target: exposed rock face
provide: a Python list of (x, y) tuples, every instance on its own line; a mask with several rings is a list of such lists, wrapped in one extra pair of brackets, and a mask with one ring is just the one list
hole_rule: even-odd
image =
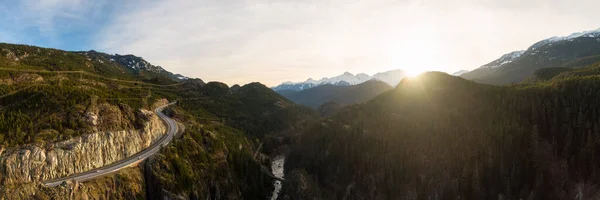
[(0, 155), (0, 170), (3, 174), (0, 175), (0, 183), (6, 185), (45, 181), (66, 176), (71, 174), (78, 173), (101, 167), (112, 163), (133, 155), (149, 146), (152, 142), (158, 139), (166, 132), (166, 128), (162, 121), (153, 113), (147, 110), (143, 110), (139, 113), (148, 119), (139, 130), (127, 130), (107, 132), (99, 132), (85, 135), (61, 142), (50, 145), (46, 148), (42, 148), (37, 146), (29, 146), (18, 149), (9, 149)]

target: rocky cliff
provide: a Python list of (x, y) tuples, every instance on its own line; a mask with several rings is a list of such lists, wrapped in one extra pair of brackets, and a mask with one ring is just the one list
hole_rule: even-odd
[(38, 182), (63, 177), (68, 175), (82, 172), (107, 165), (133, 155), (149, 146), (154, 141), (161, 137), (166, 132), (166, 127), (160, 119), (153, 112), (141, 109), (138, 113), (139, 118), (144, 118), (141, 129), (136, 129), (116, 131), (101, 131), (64, 141), (52, 144), (48, 144), (43, 147), (31, 145), (15, 149), (8, 149), (0, 153), (0, 183), (6, 185)]

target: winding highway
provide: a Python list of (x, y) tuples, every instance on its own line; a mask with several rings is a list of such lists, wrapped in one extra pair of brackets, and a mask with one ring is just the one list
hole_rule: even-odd
[(173, 102), (159, 107), (153, 111), (167, 124), (167, 133), (163, 137), (156, 141), (147, 148), (128, 158), (118, 161), (106, 166), (77, 174), (73, 174), (69, 176), (62, 178), (46, 181), (43, 183), (45, 186), (52, 187), (59, 185), (65, 181), (70, 180), (74, 180), (80, 182), (86, 181), (94, 178), (112, 173), (124, 168), (132, 164), (145, 159), (159, 151), (163, 147), (167, 145), (173, 138), (178, 131), (178, 126), (175, 121), (164, 114), (162, 112), (165, 108), (172, 105), (177, 102)]

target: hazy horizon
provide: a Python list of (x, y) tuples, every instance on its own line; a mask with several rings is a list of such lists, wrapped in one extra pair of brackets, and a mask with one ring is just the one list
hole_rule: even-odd
[(153, 1), (130, 1), (119, 4), (109, 1), (86, 2), (79, 0), (27, 0), (0, 2), (0, 9), (8, 11), (0, 15), (0, 42), (15, 43), (70, 50), (95, 50), (108, 53), (131, 54), (142, 57), (153, 64), (159, 65), (172, 72), (209, 81), (221, 81), (229, 85), (260, 82), (272, 87), (286, 81), (298, 82), (311, 78), (315, 79), (336, 76), (344, 72), (373, 74), (396, 69), (412, 71), (440, 71), (451, 73), (462, 69), (471, 70), (489, 62), (508, 52), (525, 49), (533, 43), (554, 36), (565, 36), (575, 32), (597, 29), (600, 25), (596, 20), (600, 15), (594, 8), (600, 7), (600, 2), (589, 0), (563, 2), (555, 0), (539, 0), (524, 2), (515, 0), (501, 1), (452, 0), (443, 2), (422, 0), (378, 1), (277, 1), (179, 1), (175, 2)]

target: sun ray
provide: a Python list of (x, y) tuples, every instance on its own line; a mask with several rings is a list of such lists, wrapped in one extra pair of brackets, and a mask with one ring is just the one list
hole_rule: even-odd
[(425, 70), (421, 69), (406, 69), (405, 72), (407, 77), (415, 77), (425, 72)]

